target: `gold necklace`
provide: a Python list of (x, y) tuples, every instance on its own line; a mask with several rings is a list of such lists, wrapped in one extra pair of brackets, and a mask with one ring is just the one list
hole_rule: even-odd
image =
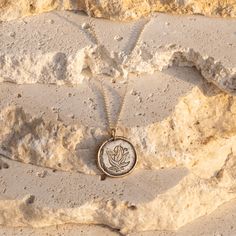
[[(100, 147), (98, 151), (97, 158), (97, 163), (98, 167), (102, 172), (108, 176), (113, 177), (122, 177), (129, 174), (134, 168), (137, 162), (137, 155), (134, 147), (131, 142), (124, 137), (120, 136), (116, 136), (117, 125), (124, 103), (127, 92), (128, 82), (127, 84), (125, 92), (119, 112), (118, 117), (114, 125), (111, 124), (111, 118), (109, 114), (107, 98), (104, 87), (103, 80), (101, 80), (102, 92), (104, 102), (104, 106), (111, 138), (105, 141)], [(89, 10), (89, 4), (87, 0), (86, 1), (86, 6), (90, 21), (90, 24), (83, 24), (82, 27), (83, 31), (85, 30), (93, 40), (92, 41), (96, 44), (101, 44), (99, 40), (93, 27), (92, 19), (91, 14)], [(150, 20), (148, 19), (141, 23), (141, 28), (134, 31), (136, 39), (132, 46), (128, 51), (127, 56), (131, 56), (135, 48), (138, 44), (145, 27)]]
[(100, 147), (98, 151), (97, 158), (97, 163), (100, 170), (105, 174), (111, 177), (122, 177), (129, 174), (134, 168), (137, 162), (137, 155), (134, 147), (131, 142), (124, 137), (120, 136), (116, 136), (117, 125), (120, 120), (120, 116), (124, 105), (127, 92), (128, 82), (127, 84), (120, 108), (117, 117), (116, 121), (112, 126), (111, 118), (108, 107), (108, 103), (103, 80), (101, 80), (102, 93), (104, 102), (104, 108), (111, 137), (103, 143)]

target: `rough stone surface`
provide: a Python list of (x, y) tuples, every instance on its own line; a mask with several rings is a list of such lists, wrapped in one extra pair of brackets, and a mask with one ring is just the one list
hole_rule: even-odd
[(203, 179), (191, 173), (185, 177), (174, 187), (164, 193), (159, 195), (151, 201), (145, 203), (133, 204), (132, 202), (112, 200), (100, 199), (86, 203), (79, 207), (71, 208), (64, 208), (56, 209), (45, 207), (38, 207), (32, 204), (28, 195), (22, 200), (0, 200), (1, 212), (0, 224), (5, 226), (16, 227), (29, 226), (36, 227), (44, 227), (54, 225), (70, 223), (103, 224), (119, 230), (124, 234), (132, 232), (151, 230), (175, 230), (198, 217), (212, 212), (219, 205), (235, 197), (235, 156), (231, 156), (227, 160), (218, 174), (208, 179)]
[[(235, 97), (222, 91), (214, 85), (205, 80), (201, 87), (196, 87), (187, 95), (181, 98), (176, 106), (173, 114), (165, 120), (147, 126), (123, 128), (124, 135), (131, 138), (137, 149), (142, 161), (137, 164), (137, 169), (155, 169), (185, 167), (191, 172), (173, 188), (160, 195), (152, 201), (135, 205), (114, 200), (106, 200), (102, 199), (95, 202), (89, 202), (79, 208), (71, 209), (55, 209), (35, 207), (26, 201), (1, 201), (3, 217), (1, 224), (7, 226), (25, 226), (42, 227), (56, 224), (71, 223), (83, 223), (104, 224), (121, 230), (124, 234), (135, 231), (156, 230), (175, 230), (189, 222), (203, 215), (210, 213), (223, 203), (235, 197), (235, 178), (234, 173), (236, 152), (235, 147), (235, 126), (236, 104)], [(9, 107), (1, 111), (0, 130), (0, 139), (2, 146), (2, 154), (10, 159), (65, 171), (77, 171), (87, 174), (99, 174), (93, 156), (85, 159), (77, 153), (77, 144), (90, 141), (89, 145), (91, 152), (95, 152), (97, 144), (107, 135), (105, 130), (64, 124), (60, 121), (51, 123), (46, 122), (40, 117), (33, 118), (26, 114), (21, 108)], [(205, 65), (203, 75), (221, 88), (233, 92), (232, 86), (225, 85), (208, 74), (209, 70), (206, 64), (214, 71), (214, 62), (207, 63), (191, 50), (185, 50), (179, 55), (179, 50), (176, 54), (171, 51), (163, 54), (161, 58), (167, 56), (167, 60), (156, 59), (159, 69), (173, 65), (178, 66), (182, 65), (189, 66), (195, 61), (200, 64), (195, 65), (201, 72), (201, 65)], [(143, 62), (137, 55), (138, 66), (140, 72), (152, 70), (152, 65)], [(181, 204), (176, 204), (176, 199), (181, 199)], [(129, 66), (131, 72), (136, 67)], [(215, 67), (221, 71), (221, 66)]]
[(143, 45), (139, 46), (134, 52), (128, 60), (121, 54), (121, 58), (112, 58), (103, 46), (98, 45), (93, 47), (89, 46), (81, 50), (74, 56), (68, 57), (63, 53), (59, 52), (34, 56), (32, 55), (27, 56), (23, 55), (18, 56), (14, 55), (0, 55), (0, 82), (13, 82), (19, 84), (27, 83), (72, 84), (80, 84), (83, 78), (87, 78), (105, 75), (117, 78), (127, 76), (131, 73), (141, 74), (144, 73), (151, 73), (165, 69), (172, 66), (181, 66), (196, 67), (205, 79), (215, 84), (223, 90), (234, 93), (236, 89), (236, 75), (235, 68), (225, 68), (221, 62), (216, 62), (213, 57), (203, 56), (191, 49), (184, 49), (175, 45), (174, 46), (160, 47), (156, 52)]
[[(228, 38), (233, 41), (235, 37), (231, 27), (227, 32), (230, 37), (222, 31), (217, 34), (219, 40), (213, 44), (216, 48), (219, 42), (227, 41), (231, 44), (229, 52), (221, 57), (216, 55), (228, 48), (222, 43), (222, 51), (218, 51), (201, 48), (206, 38), (195, 46), (185, 42), (181, 34), (177, 37), (175, 31), (171, 31), (177, 42), (181, 39), (183, 43), (169, 44), (167, 39), (162, 45), (147, 40), (163, 40), (155, 36), (157, 27), (152, 27), (156, 20), (145, 20), (139, 22), (128, 43), (123, 51), (111, 52), (102, 44), (91, 23), (81, 25), (84, 33), (90, 40), (92, 45), (85, 45), (67, 52), (50, 50), (39, 53), (18, 53), (11, 47), (11, 53), (5, 49), (1, 50), (0, 63), (1, 93), (2, 99), (0, 116), (1, 176), (0, 225), (14, 227), (42, 227), (70, 223), (101, 224), (119, 230), (124, 234), (132, 232), (152, 230), (176, 230), (199, 217), (210, 213), (224, 203), (236, 197), (236, 181), (235, 177), (236, 155), (236, 125), (235, 70), (233, 50), (235, 46)], [(127, 138), (132, 138), (132, 142), (135, 146), (140, 160), (131, 178), (146, 181), (142, 186), (153, 188), (160, 184), (160, 176), (151, 175), (144, 178), (138, 177), (137, 173), (182, 168), (187, 171), (178, 178), (168, 176), (176, 182), (167, 186), (164, 180), (163, 189), (139, 201), (129, 200), (130, 192), (135, 180), (126, 179), (115, 182), (98, 181), (100, 173), (95, 162), (96, 149), (107, 137), (107, 130), (94, 121), (93, 126), (70, 120), (79, 115), (71, 114), (66, 123), (59, 115), (59, 107), (67, 112), (68, 104), (72, 105), (72, 100), (61, 101), (66, 98), (73, 98), (75, 92), (87, 82), (95, 82), (101, 76), (109, 80), (113, 79), (120, 87), (132, 73), (137, 76), (159, 72), (171, 68), (175, 71), (185, 68), (184, 74), (190, 73), (193, 80), (200, 80), (188, 89), (188, 93), (180, 93), (173, 106), (173, 110), (160, 119), (128, 126), (128, 122), (119, 127)], [(105, 191), (102, 198), (96, 196), (92, 201), (86, 194), (87, 190), (105, 188), (107, 183), (109, 191), (116, 185), (127, 185), (125, 197), (110, 195)], [(83, 97), (89, 114), (93, 113), (99, 103), (94, 103), (87, 90), (83, 90), (83, 94), (78, 92), (75, 108), (86, 114), (78, 104), (77, 98)], [(48, 100), (46, 106), (57, 105), (50, 111), (58, 114), (56, 121), (40, 115), (42, 101)], [(139, 104), (145, 103), (161, 91), (156, 91), (146, 98), (140, 95), (140, 91), (132, 90), (128, 93), (137, 99)], [(160, 81), (165, 99), (169, 94), (165, 81), (156, 76), (156, 80)], [(35, 105), (37, 112), (26, 101), (32, 99), (32, 94), (39, 97)], [(62, 90), (61, 95), (53, 90), (60, 90), (58, 85), (75, 87)], [(18, 38), (18, 32), (8, 32), (7, 38)], [(32, 87), (26, 89), (27, 85), (40, 88), (40, 97)], [(170, 28), (173, 23), (170, 19), (163, 27)], [(30, 189), (22, 184), (32, 180)], [(144, 31), (150, 24), (149, 33), (145, 38)], [(94, 185), (90, 185), (90, 178), (97, 178)], [(130, 113), (135, 103), (131, 101), (128, 112)], [(12, 175), (6, 173), (9, 163)], [(162, 110), (157, 108), (155, 103), (154, 107), (160, 114)], [(14, 105), (21, 99), (21, 106)], [(57, 198), (64, 194), (70, 197)], [(18, 166), (18, 177), (14, 172)], [(67, 180), (75, 178), (73, 184)], [(14, 99), (6, 102), (5, 97)], [(160, 102), (162, 95), (156, 96)], [(9, 186), (14, 180), (17, 184)], [(46, 184), (51, 177), (52, 183)], [(75, 201), (67, 200), (72, 196)], [(45, 168), (51, 168), (44, 174)], [(135, 192), (134, 196), (143, 195)], [(40, 86), (49, 87), (43, 90)], [(140, 112), (137, 120), (141, 120)], [(181, 79), (187, 79), (182, 74)], [(49, 187), (53, 182), (55, 187)], [(218, 24), (211, 24), (217, 28)], [(136, 189), (141, 190), (137, 184)], [(198, 72), (198, 77), (193, 74)], [(48, 84), (54, 84), (52, 88)]]
[[(173, 114), (166, 120), (145, 126), (129, 128), (121, 127), (125, 137), (133, 137), (132, 141), (135, 145), (142, 160), (138, 165), (137, 168), (157, 169), (183, 166), (191, 169), (194, 173), (203, 178), (210, 178), (222, 168), (229, 155), (234, 155), (235, 134), (236, 130), (235, 121), (236, 107), (235, 97), (222, 92), (205, 82), (201, 88), (194, 88), (187, 96), (180, 99)], [(0, 138), (2, 151), (8, 158), (24, 162), (65, 171), (79, 171), (87, 174), (98, 173), (93, 155), (89, 156), (85, 159), (79, 156), (77, 147), (82, 143), (87, 142), (92, 153), (96, 153), (96, 147), (106, 136), (106, 130), (94, 127), (65, 126), (62, 122), (54, 123), (43, 122), (42, 118), (32, 118), (26, 115), (22, 109), (11, 107), (1, 111), (0, 130)]]
[(88, 2), (86, 10), (90, 15), (97, 17), (104, 17), (109, 19), (120, 20), (129, 20), (138, 18), (149, 14), (155, 12), (164, 12), (182, 14), (198, 14), (214, 16), (229, 16), (234, 17), (236, 12), (236, 4), (234, 0), (229, 1), (221, 0), (223, 1), (207, 0), (192, 0), (188, 1), (168, 0), (161, 1), (159, 0), (143, 1), (138, 0), (132, 1), (133, 0), (119, 1), (102, 1), (98, 2), (94, 0)]
[(34, 0), (30, 1), (22, 0), (18, 1), (10, 0), (1, 0), (0, 5), (0, 20), (9, 20), (21, 17), (53, 10), (83, 10), (90, 16), (107, 18), (114, 20), (130, 20), (139, 18), (150, 14), (154, 12), (164, 12), (182, 14), (199, 14), (211, 16), (236, 17), (236, 4), (234, 0), (220, 0), (222, 1), (214, 0), (192, 0), (184, 1), (174, 0), (166, 1), (154, 0), (150, 1), (130, 0), (123, 1), (119, 0), (104, 0), (100, 1), (92, 0), (71, 0), (61, 1), (57, 0), (45, 1), (40, 1)]
[(58, 1), (51, 0), (47, 1), (35, 1), (37, 0), (27, 1), (23, 0), (17, 1), (1, 0), (0, 3), (0, 20), (9, 20), (18, 18), (23, 16), (27, 16), (41, 13), (46, 12), (57, 9), (60, 10), (72, 10), (75, 3), (75, 1), (67, 0), (62, 2), (57, 0)]

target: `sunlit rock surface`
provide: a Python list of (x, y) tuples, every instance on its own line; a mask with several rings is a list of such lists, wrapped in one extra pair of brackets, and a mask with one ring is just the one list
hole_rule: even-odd
[(145, 16), (149, 15), (154, 12), (165, 12), (177, 14), (198, 14), (210, 16), (235, 17), (236, 15), (236, 4), (234, 0), (193, 0), (179, 1), (181, 0), (163, 0), (165, 1), (157, 0), (146, 1), (134, 0), (136, 1), (130, 0), (104, 0), (100, 1), (90, 0), (71, 0), (61, 1), (57, 0), (45, 1), (35, 0), (31, 1), (21, 0), (17, 1), (11, 0), (1, 0), (0, 5), (0, 20), (10, 20), (25, 16), (47, 12), (53, 10), (84, 10), (88, 15), (96, 17), (101, 17), (114, 20), (120, 20), (124, 21), (136, 19)]
[[(0, 168), (0, 226), (5, 227), (31, 227), (36, 228), (64, 224), (101, 224), (117, 230), (124, 234), (153, 230), (176, 230), (202, 216), (210, 214), (221, 205), (236, 197), (235, 165), (236, 161), (236, 125), (235, 40), (235, 19), (217, 19), (193, 16), (181, 17), (161, 14), (150, 19), (144, 19), (134, 23), (124, 24), (99, 20), (91, 20), (84, 16), (67, 12), (54, 12), (19, 20), (1, 23), (0, 79), (1, 83), (0, 140), (1, 153)], [(96, 156), (99, 145), (109, 137), (99, 85), (100, 78), (105, 80), (110, 91), (110, 106), (118, 109), (124, 86), (128, 82), (128, 94), (118, 131), (135, 145), (139, 159), (137, 166), (132, 174), (119, 180), (101, 178), (101, 173), (96, 166)], [(94, 15), (93, 1), (87, 5)]]

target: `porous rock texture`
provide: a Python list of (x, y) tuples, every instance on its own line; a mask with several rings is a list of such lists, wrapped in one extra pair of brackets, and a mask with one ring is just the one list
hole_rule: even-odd
[[(236, 102), (234, 97), (221, 91), (214, 86), (205, 82), (202, 88), (194, 88), (192, 92), (180, 100), (172, 116), (161, 122), (144, 127), (125, 128), (126, 137), (133, 137), (132, 141), (137, 148), (138, 154), (141, 160), (136, 169), (144, 168), (149, 169), (171, 168), (180, 166), (188, 168), (190, 173), (185, 177), (174, 187), (159, 195), (154, 199), (146, 203), (133, 204), (124, 201), (100, 199), (96, 201), (88, 202), (78, 208), (60, 209), (40, 208), (23, 200), (1, 201), (1, 224), (7, 226), (25, 226), (42, 227), (56, 224), (71, 223), (83, 223), (104, 224), (120, 230), (124, 234), (135, 231), (156, 230), (175, 230), (189, 222), (203, 215), (208, 214), (220, 205), (236, 196), (235, 187), (235, 167), (236, 153), (235, 146), (236, 138), (235, 134)], [(87, 131), (84, 127), (72, 126), (67, 126), (60, 122), (52, 124), (45, 122), (41, 119), (28, 117), (21, 108), (9, 107), (1, 112), (1, 132), (2, 154), (13, 160), (68, 171), (79, 171), (86, 174), (99, 174), (92, 154), (84, 160), (77, 154), (76, 145), (91, 136), (91, 153), (95, 150), (97, 138), (93, 140), (94, 135), (101, 138), (105, 136), (105, 131), (90, 127)]]
[(45, 207), (38, 207), (33, 204), (34, 196), (27, 196), (21, 200), (0, 200), (1, 211), (0, 218), (0, 224), (5, 226), (16, 227), (28, 226), (37, 227), (44, 227), (54, 225), (70, 223), (103, 224), (119, 230), (122, 234), (126, 234), (133, 232), (151, 230), (175, 230), (189, 222), (203, 215), (208, 214), (217, 208), (221, 204), (235, 197), (235, 155), (230, 155), (218, 173), (214, 176), (208, 179), (203, 179), (194, 174), (189, 174), (184, 178), (174, 187), (164, 193), (159, 195), (151, 201), (145, 203), (133, 204), (132, 202), (103, 199), (98, 199), (94, 201), (87, 202), (80, 207), (72, 208), (62, 208), (56, 209)]
[(10, 0), (1, 0), (0, 3), (0, 20), (9, 20), (18, 18), (24, 16), (46, 12), (57, 9), (63, 10), (61, 9), (69, 10), (73, 9), (73, 2), (75, 3), (75, 1), (64, 1), (56, 0), (57, 1), (52, 0), (46, 1), (48, 0), (39, 1), (33, 0), (28, 1), (22, 0), (18, 1)]
[[(52, 52), (34, 55), (23, 54), (19, 55), (2, 53), (0, 57), (0, 73), (1, 82), (12, 82), (16, 84), (32, 84), (81, 85), (84, 81), (95, 80), (100, 76), (114, 77), (118, 80), (125, 80), (132, 73), (137, 75), (163, 70), (173, 66), (180, 67), (195, 67), (204, 80), (199, 86), (195, 86), (189, 93), (179, 99), (172, 114), (162, 121), (142, 126), (120, 127), (127, 138), (132, 137), (132, 142), (135, 146), (140, 160), (137, 166), (136, 171), (143, 169), (156, 170), (171, 168), (184, 167), (189, 171), (176, 185), (157, 195), (151, 201), (136, 203), (114, 199), (102, 198), (84, 203), (80, 207), (57, 208), (35, 205), (33, 195), (20, 200), (0, 200), (0, 225), (15, 227), (29, 226), (38, 227), (69, 223), (103, 224), (119, 230), (124, 234), (132, 232), (151, 230), (175, 230), (199, 217), (210, 213), (222, 204), (236, 197), (236, 177), (235, 173), (236, 163), (236, 99), (234, 95), (236, 87), (235, 67), (228, 67), (223, 63), (209, 56), (202, 54), (194, 49), (176, 45), (161, 45), (155, 49), (148, 47), (146, 43), (139, 40), (141, 32), (129, 50), (119, 53), (109, 53), (107, 49), (96, 40), (94, 45), (84, 47), (71, 56), (61, 52)], [(0, 113), (0, 132), (1, 154), (11, 160), (69, 172), (79, 172), (89, 175), (96, 175), (100, 173), (96, 165), (94, 157), (98, 146), (107, 136), (106, 129), (95, 127), (86, 127), (79, 124), (65, 124), (62, 120), (52, 121), (46, 121), (42, 117), (29, 115), (22, 107), (6, 106)], [(81, 143), (88, 143), (89, 152), (86, 157), (80, 154)], [(5, 162), (1, 161), (0, 165), (4, 166)]]
[(90, 16), (107, 18), (114, 20), (130, 20), (142, 17), (154, 12), (164, 12), (182, 14), (199, 14), (213, 16), (236, 17), (236, 4), (234, 0), (187, 0), (183, 1), (177, 0), (163, 0), (165, 1), (157, 0), (124, 0), (103, 0), (99, 1), (93, 0), (68, 0), (64, 1), (58, 0), (43, 1), (32, 0), (28, 1), (24, 0), (17, 1), (13, 0), (0, 0), (0, 20), (9, 20), (21, 17), (53, 10), (83, 10)]
[(88, 0), (87, 3), (86, 12), (93, 16), (98, 17), (103, 17), (116, 20), (129, 20), (138, 18), (149, 14), (155, 12), (165, 12), (183, 14), (198, 14), (214, 16), (229, 16), (234, 17), (236, 13), (236, 4), (234, 0), (229, 1), (225, 0), (220, 1), (212, 0), (189, 0), (185, 1), (175, 0), (163, 0), (165, 1), (157, 0), (144, 0), (146, 1), (138, 0), (129, 0), (121, 1), (123, 0), (115, 1), (102, 1), (98, 2), (94, 0), (90, 1)]
[[(124, 131), (126, 137), (136, 137), (131, 139), (137, 148), (139, 156), (143, 158), (136, 168), (156, 169), (183, 166), (189, 168), (195, 173), (203, 178), (207, 178), (211, 177), (222, 168), (229, 155), (234, 154), (235, 132), (236, 130), (235, 121), (236, 108), (235, 97), (220, 91), (207, 83), (204, 83), (202, 88), (194, 88), (191, 93), (181, 99), (176, 106), (173, 114), (166, 120), (142, 127), (135, 127), (127, 128), (121, 127)], [(33, 118), (26, 114), (21, 108), (13, 107), (8, 107), (1, 112), (0, 129), (0, 137), (2, 153), (11, 159), (17, 160), (23, 162), (66, 171), (78, 171), (86, 174), (97, 173), (96, 168), (96, 164), (92, 154), (96, 152), (96, 148), (101, 140), (106, 137), (106, 130), (102, 128), (64, 125), (61, 121), (51, 123), (45, 122), (39, 117)], [(90, 140), (89, 144), (91, 155), (84, 159), (78, 155), (79, 144), (86, 140)]]
[(14, 55), (4, 54), (0, 55), (0, 82), (11, 82), (19, 84), (28, 83), (49, 83), (62, 85), (63, 84), (80, 84), (84, 78), (106, 75), (117, 78), (121, 77), (126, 77), (131, 73), (141, 74), (144, 73), (151, 73), (165, 69), (172, 66), (185, 66), (196, 67), (205, 79), (215, 84), (223, 90), (234, 93), (236, 89), (236, 75), (235, 68), (227, 68), (220, 62), (209, 56), (203, 56), (194, 50), (189, 48), (185, 49), (175, 45), (161, 46), (155, 51), (152, 50), (143, 43), (133, 51), (133, 55), (128, 57), (127, 55), (119, 54), (112, 55), (101, 45), (89, 46), (82, 49), (74, 56), (66, 56), (66, 54), (59, 52), (40, 55)]

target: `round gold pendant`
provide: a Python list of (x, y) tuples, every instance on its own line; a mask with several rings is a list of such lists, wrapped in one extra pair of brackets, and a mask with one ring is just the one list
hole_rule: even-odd
[(129, 141), (122, 137), (117, 136), (115, 137), (110, 139), (104, 142), (99, 149), (97, 163), (98, 161), (98, 166), (101, 170), (103, 172), (107, 175), (111, 177), (122, 177), (130, 173), (134, 168), (137, 162), (137, 156), (134, 147)]

